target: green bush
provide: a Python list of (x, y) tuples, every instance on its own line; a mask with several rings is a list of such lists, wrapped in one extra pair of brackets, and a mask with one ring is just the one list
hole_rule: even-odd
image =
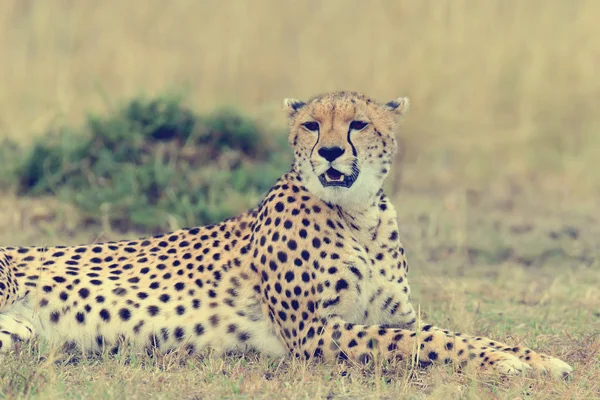
[(22, 155), (19, 148), (15, 142), (7, 139), (2, 139), (0, 142), (0, 194), (3, 187), (8, 187), (14, 184), (14, 178), (17, 173), (18, 165)]
[(74, 202), (86, 217), (94, 222), (108, 221), (113, 229), (126, 230), (160, 231), (177, 227), (214, 223), (255, 205), (262, 195), (289, 166), (291, 155), (285, 144), (285, 132), (263, 133), (256, 122), (230, 109), (223, 109), (206, 116), (198, 115), (183, 105), (180, 99), (165, 96), (153, 99), (135, 99), (126, 103), (107, 116), (89, 115), (86, 124), (80, 129), (65, 129), (45, 135), (28, 152), (17, 170), (20, 193), (30, 195), (55, 194), (68, 201)]

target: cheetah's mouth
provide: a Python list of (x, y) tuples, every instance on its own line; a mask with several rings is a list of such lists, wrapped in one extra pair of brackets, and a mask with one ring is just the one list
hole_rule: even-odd
[(344, 175), (339, 171), (333, 168), (329, 168), (327, 171), (319, 176), (319, 180), (324, 187), (333, 186), (339, 186), (343, 187), (348, 188), (353, 184), (356, 178), (355, 174), (351, 175)]

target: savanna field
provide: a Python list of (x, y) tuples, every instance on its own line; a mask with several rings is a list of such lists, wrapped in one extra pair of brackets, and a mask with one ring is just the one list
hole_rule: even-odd
[(176, 353), (152, 357), (125, 350), (116, 355), (90, 357), (65, 349), (50, 349), (42, 342), (26, 345), (0, 361), (0, 398), (63, 399), (356, 398), (582, 399), (600, 397), (600, 117), (600, 81), (597, 70), (600, 63), (599, 1), (372, 1), (346, 0), (290, 2), (266, 1), (132, 1), (3, 0), (0, 7), (0, 246), (76, 244), (130, 238), (219, 221), (254, 206), (291, 161), (282, 102), (285, 97), (307, 98), (331, 90), (358, 90), (384, 102), (405, 95), (412, 101), (400, 135), (401, 150), (386, 188), (398, 211), (401, 237), (409, 256), (412, 294), (425, 320), (448, 329), (490, 337), (514, 345), (524, 345), (567, 361), (576, 369), (568, 382), (527, 376), (512, 378), (453, 372), (450, 368), (415, 369), (407, 362), (372, 366), (303, 364), (289, 358), (275, 359), (248, 353), (218, 357), (207, 352), (192, 358)]

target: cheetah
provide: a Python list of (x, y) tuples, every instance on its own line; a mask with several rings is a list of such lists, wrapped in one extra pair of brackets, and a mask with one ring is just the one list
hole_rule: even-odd
[(494, 340), (452, 332), (418, 321), (410, 293), (406, 252), (400, 241), (395, 207), (381, 189), (396, 153), (398, 127), (410, 104), (404, 96), (383, 104), (357, 92), (332, 92), (308, 100), (284, 99), (289, 125), (289, 143), (295, 155), (291, 167), (274, 185), (256, 208), (217, 224), (183, 229), (153, 237), (76, 246), (0, 248), (0, 352), (9, 352), (18, 343), (39, 335), (52, 344), (74, 343), (88, 353), (114, 348), (125, 340), (141, 350), (163, 351), (177, 349), (197, 350), (210, 349), (218, 353), (252, 349), (266, 355), (295, 357), (302, 360), (349, 360), (362, 364), (377, 360), (405, 359), (423, 365), (438, 364), (468, 365), (506, 375), (540, 371), (565, 378), (573, 369), (565, 362), (520, 346), (514, 347)]

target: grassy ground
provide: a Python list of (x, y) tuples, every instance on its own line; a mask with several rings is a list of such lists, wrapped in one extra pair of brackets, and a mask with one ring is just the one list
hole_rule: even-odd
[[(24, 145), (62, 123), (81, 122), (87, 110), (102, 111), (120, 99), (142, 92), (155, 93), (175, 85), (187, 89), (192, 105), (206, 111), (224, 103), (240, 107), (268, 123), (282, 127), (284, 119), (278, 111), (282, 97), (303, 97), (333, 89), (357, 89), (384, 100), (407, 94), (414, 103), (401, 135), (404, 153), (387, 187), (400, 213), (403, 240), (409, 252), (414, 296), (429, 321), (449, 328), (523, 344), (564, 359), (577, 368), (570, 383), (527, 378), (504, 379), (452, 373), (442, 368), (415, 372), (406, 364), (380, 366), (369, 371), (346, 365), (299, 365), (287, 360), (264, 359), (253, 355), (183, 359), (177, 354), (153, 358), (131, 354), (102, 359), (65, 358), (30, 349), (0, 363), (0, 397), (15, 398), (338, 398), (600, 398), (600, 210), (600, 176), (596, 158), (600, 151), (600, 82), (597, 78), (600, 44), (597, 19), (600, 3), (592, 1), (399, 1), (362, 2), (358, 0), (291, 3), (262, 0), (229, 3), (143, 0), (94, 2), (7, 0), (0, 3), (0, 74), (5, 77), (0, 88), (0, 138), (11, 137)], [(78, 243), (138, 235), (80, 227), (70, 206), (52, 198), (23, 198), (8, 189), (0, 193), (0, 241), (1, 245)]]

